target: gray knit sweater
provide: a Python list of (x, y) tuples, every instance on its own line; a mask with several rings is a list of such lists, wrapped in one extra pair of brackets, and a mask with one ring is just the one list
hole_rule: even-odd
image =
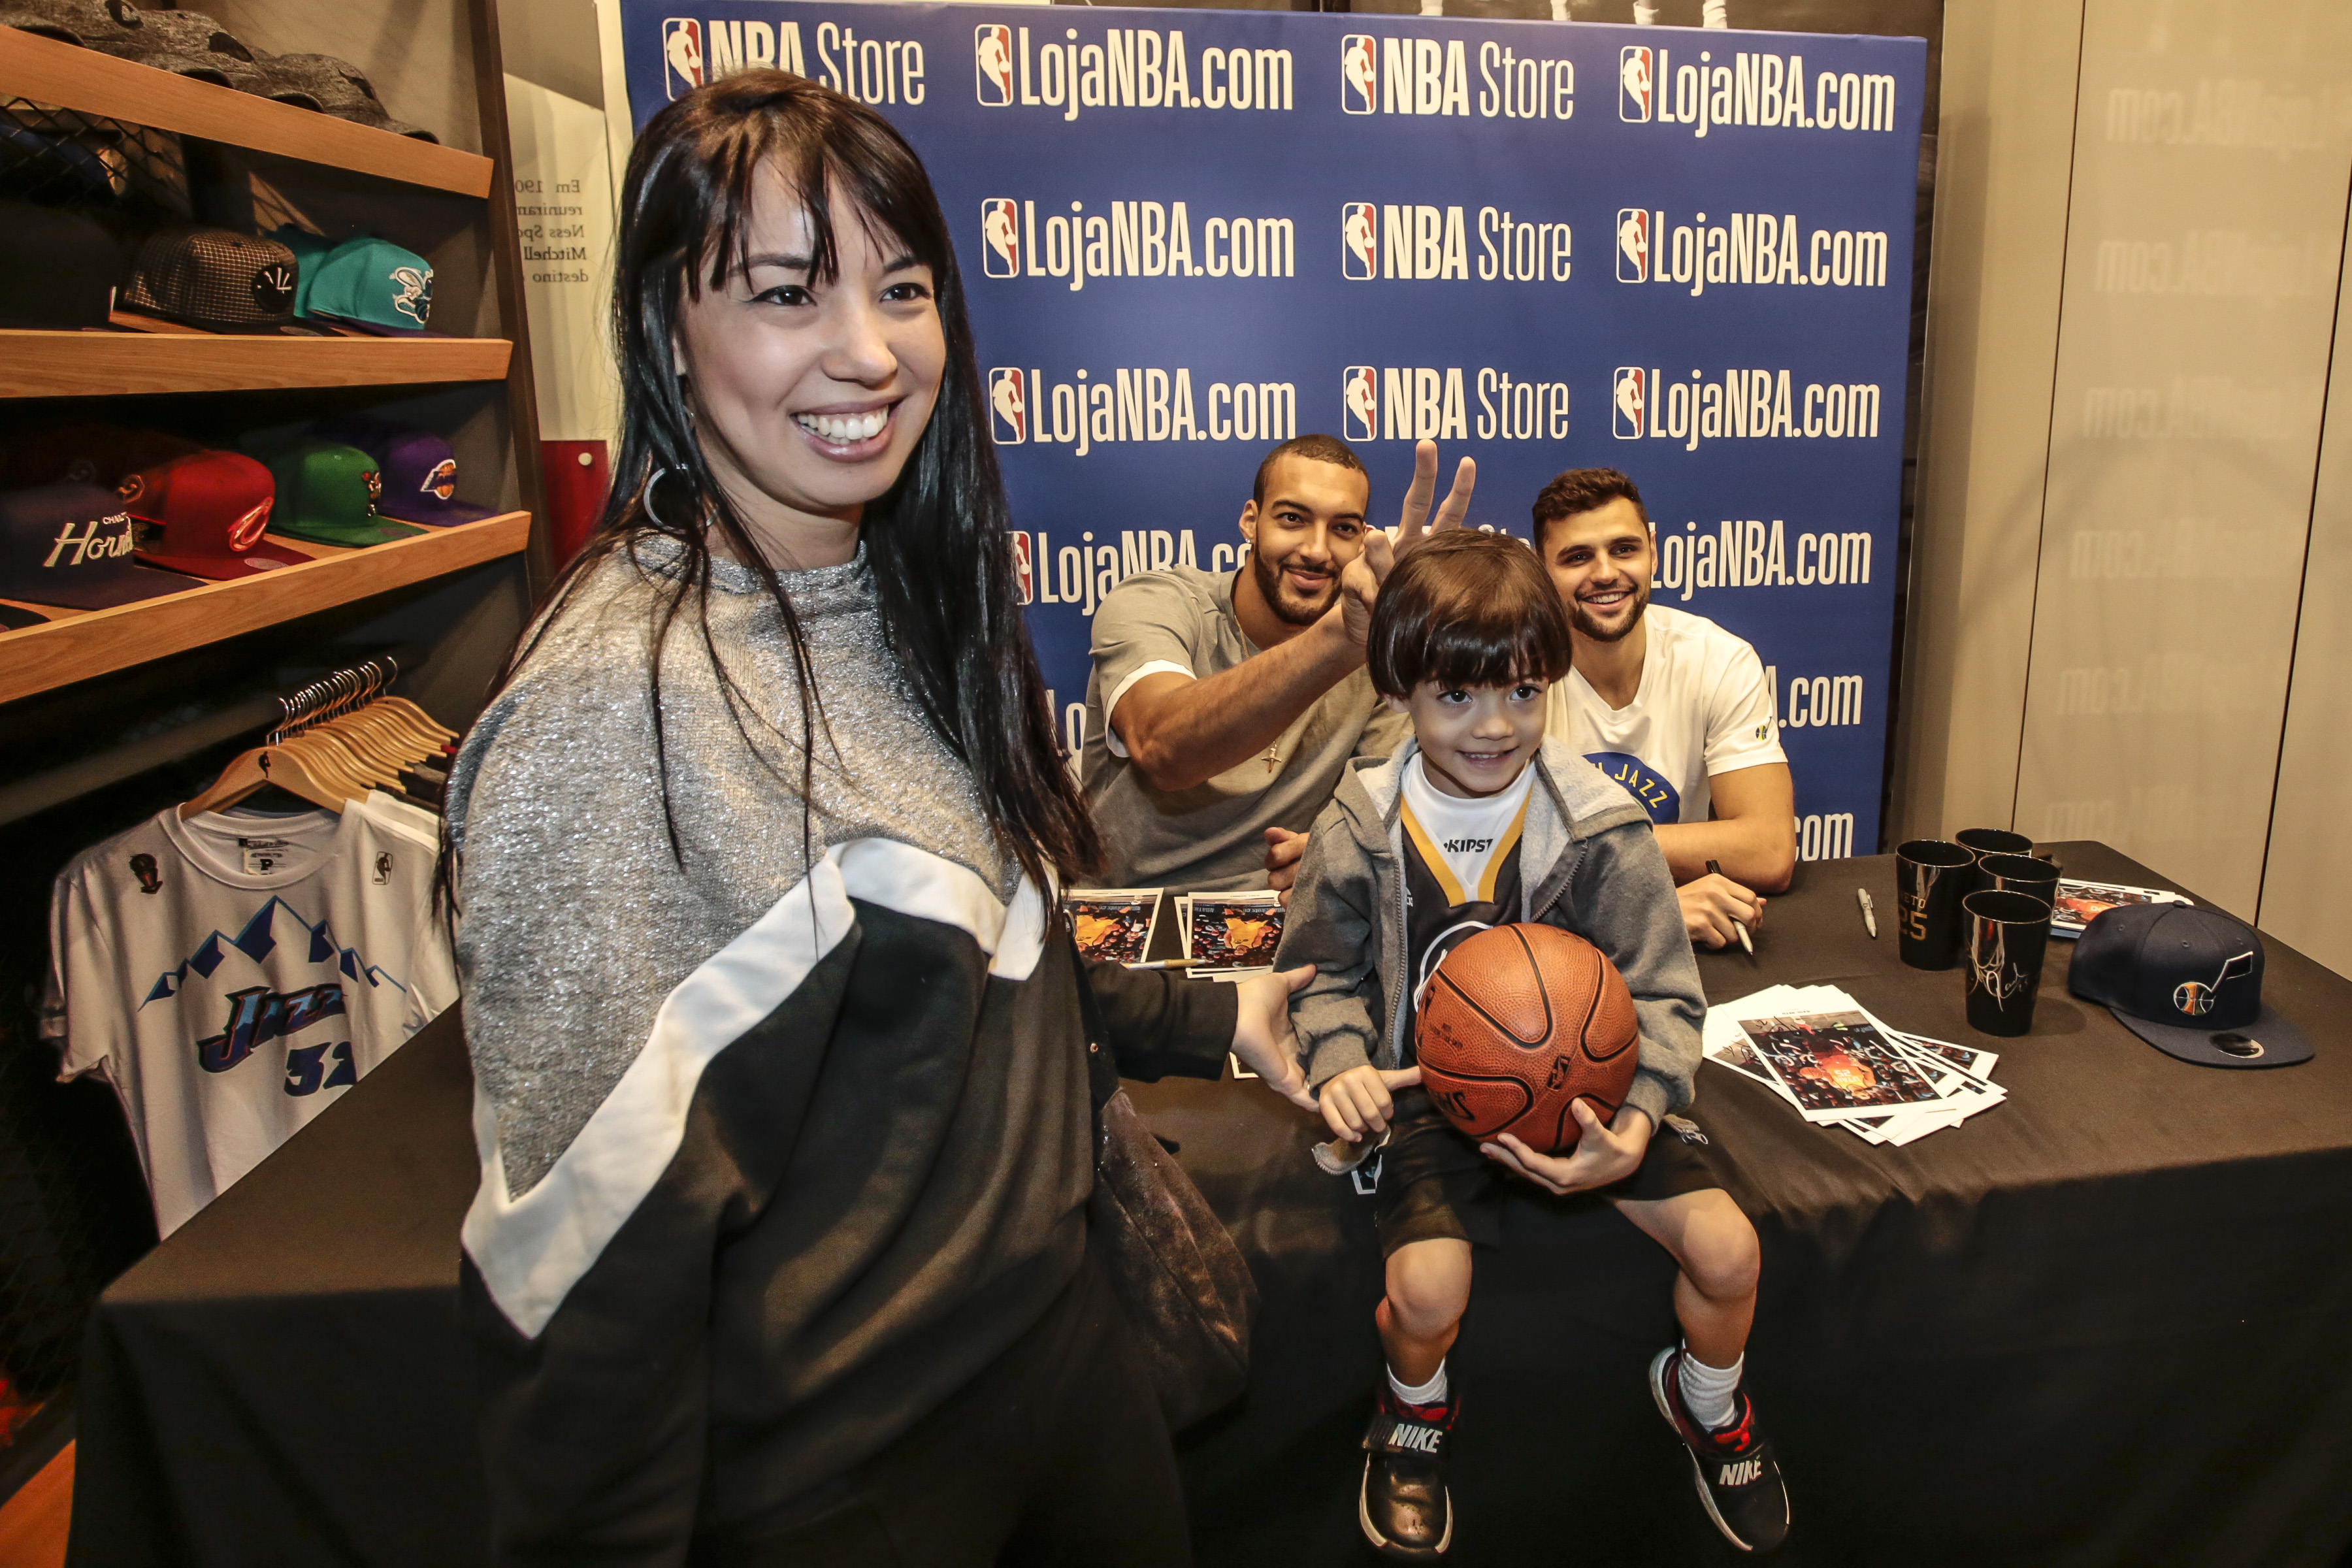
[[(460, 852), (457, 953), (484, 1177), (463, 1232), (469, 1314), (487, 1345), (482, 1443), (498, 1563), (684, 1563), (693, 1542), (755, 1537), (787, 1507), (908, 1431), (1041, 1321), (1081, 1265), (1093, 1172), (1093, 1112), (1077, 955), (1040, 895), (997, 850), (967, 769), (925, 725), (881, 637), (873, 584), (862, 563), (786, 574), (824, 716), (803, 813), (799, 688), (780, 614), (749, 571), (720, 563), (708, 607), (711, 638), (742, 693), (739, 731), (688, 604), (661, 651), (659, 715), (677, 852), (665, 831), (649, 629), (677, 551), (659, 541), (601, 563), (465, 743), (451, 777), (449, 823)], [(1233, 989), (1110, 969), (1097, 976), (1105, 1047), (1123, 1065), (1214, 1077), (1234, 1030)]]

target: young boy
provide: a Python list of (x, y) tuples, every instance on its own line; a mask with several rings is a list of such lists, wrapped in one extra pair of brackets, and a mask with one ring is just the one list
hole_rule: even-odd
[[(1684, 1343), (1661, 1351), (1650, 1367), (1653, 1398), (1690, 1451), (1697, 1490), (1717, 1527), (1742, 1551), (1770, 1550), (1788, 1531), (1786, 1491), (1740, 1375), (1759, 1268), (1754, 1228), (1681, 1137), (1652, 1138), (1664, 1114), (1689, 1103), (1705, 1002), (1668, 868), (1642, 806), (1560, 742), (1544, 741), (1547, 685), (1570, 668), (1570, 632), (1557, 595), (1528, 547), (1506, 536), (1455, 531), (1416, 545), (1381, 586), (1366, 651), (1373, 686), (1415, 731), (1391, 758), (1352, 763), (1308, 840), (1277, 965), (1318, 968), (1292, 1007), (1307, 1079), (1336, 1137), (1352, 1147), (1346, 1169), (1380, 1147), (1377, 1222), (1386, 1261), (1386, 1296), (1374, 1314), (1389, 1371), (1367, 1436), (1359, 1521), (1374, 1547), (1394, 1560), (1433, 1562), (1449, 1547), (1454, 1525), (1443, 1466), (1459, 1407), (1444, 1365), (1468, 1300), (1474, 1245), (1496, 1246), (1502, 1183), (1507, 1173), (1556, 1195), (1595, 1192), (1674, 1255), (1682, 1269), (1673, 1297)], [(1538, 1152), (1510, 1134), (1478, 1145), (1444, 1122), (1421, 1088), (1413, 1057), (1415, 998), (1450, 945), (1476, 930), (1525, 920), (1581, 934), (1612, 960), (1633, 994), (1640, 1024), (1639, 1067), (1626, 1102), (1605, 1125), (1580, 1100), (1580, 1141), (1565, 1157)]]

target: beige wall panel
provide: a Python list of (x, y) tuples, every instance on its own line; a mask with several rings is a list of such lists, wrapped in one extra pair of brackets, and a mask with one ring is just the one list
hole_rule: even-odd
[(2100, 838), (2243, 914), (2256, 902), (2294, 636), (2352, 160), (2352, 6), (2340, 0), (2090, 0), (2085, 16), (2066, 280), (2016, 826), (2037, 838)]
[(2352, 779), (2352, 269), (2344, 270), (2337, 288), (2334, 369), (2346, 376), (2330, 397), (2323, 437), (2288, 708), (2259, 913), (2262, 927), (2338, 972), (2352, 976), (2352, 827), (2347, 822), (2347, 782)]
[(2007, 826), (2012, 811), (2026, 679), (2061, 296), (2081, 8), (2079, 0), (1971, 0), (1946, 11), (1934, 263), (1930, 280), (1921, 472), (1912, 560), (1906, 672), (1889, 837), (1943, 835), (1967, 826)]

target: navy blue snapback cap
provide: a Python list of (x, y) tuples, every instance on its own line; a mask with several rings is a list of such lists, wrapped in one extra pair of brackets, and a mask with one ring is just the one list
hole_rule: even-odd
[(2072, 958), (2068, 988), (2078, 998), (2106, 1005), (2118, 1021), (2157, 1048), (2183, 1061), (2227, 1068), (2269, 1068), (2306, 1062), (2315, 1053), (2302, 1032), (2261, 1001), (2265, 952), (2254, 931), (2220, 911), (2176, 904), (2118, 905), (2089, 922)]

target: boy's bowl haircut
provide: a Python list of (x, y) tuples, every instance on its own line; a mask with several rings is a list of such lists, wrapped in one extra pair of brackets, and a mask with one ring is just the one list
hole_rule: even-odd
[(1570, 624), (1557, 590), (1527, 543), (1509, 535), (1464, 529), (1435, 533), (1407, 552), (1393, 567), (1376, 598), (1367, 637), (1367, 663), (1372, 684), (1382, 695), (1407, 698), (1425, 680), (1451, 688), (1507, 686), (1524, 679), (1557, 680), (1568, 673), (1572, 651)]

